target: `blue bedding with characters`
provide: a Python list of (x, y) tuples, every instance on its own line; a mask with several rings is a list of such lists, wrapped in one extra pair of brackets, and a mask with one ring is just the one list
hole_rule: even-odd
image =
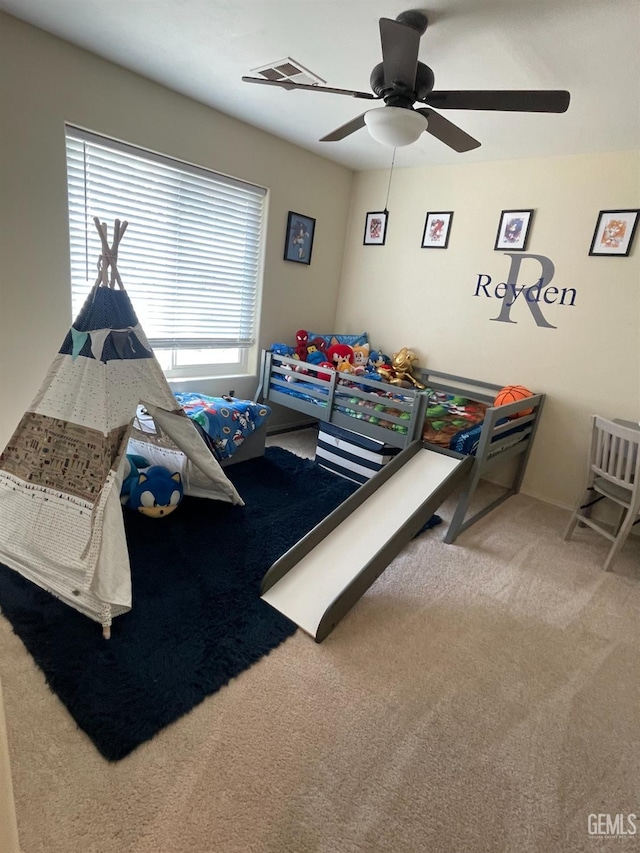
[(269, 406), (227, 396), (213, 397), (191, 392), (176, 392), (175, 397), (188, 416), (199, 426), (211, 449), (220, 460), (229, 459), (249, 436), (263, 425), (272, 414)]

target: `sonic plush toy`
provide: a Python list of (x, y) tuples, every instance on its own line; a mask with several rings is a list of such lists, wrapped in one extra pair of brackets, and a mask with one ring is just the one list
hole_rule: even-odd
[(140, 473), (140, 469), (148, 468), (151, 464), (149, 460), (142, 456), (137, 454), (127, 454), (124, 465), (123, 480), (120, 494), (121, 504), (124, 506), (128, 504), (131, 488), (137, 483)]
[[(143, 457), (135, 455), (127, 455), (128, 474), (125, 475), (121, 492), (121, 501), (124, 506), (135, 510), (149, 517), (156, 518), (164, 517), (174, 511), (181, 501), (183, 496), (183, 487), (180, 472), (171, 473), (168, 469), (161, 466), (149, 466), (149, 462)], [(147, 469), (141, 472), (139, 468)]]

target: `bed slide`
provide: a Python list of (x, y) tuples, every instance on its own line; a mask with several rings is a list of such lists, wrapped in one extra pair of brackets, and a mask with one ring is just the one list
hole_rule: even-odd
[(402, 549), (416, 534), (449, 495), (469, 474), (474, 459), (443, 449), (428, 448), (420, 441), (415, 441), (399, 454), (278, 560), (263, 577), (260, 597), (294, 622), (318, 642), (323, 640)]

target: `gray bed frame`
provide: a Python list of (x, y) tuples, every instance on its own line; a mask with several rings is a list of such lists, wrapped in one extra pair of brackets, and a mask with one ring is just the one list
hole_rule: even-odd
[[(265, 351), (262, 356), (260, 378), (256, 397), (295, 410), (321, 422), (327, 422), (402, 449), (421, 438), (427, 402), (427, 392), (391, 386), (385, 382), (350, 376), (344, 377), (336, 371)], [(525, 408), (532, 409), (532, 413), (517, 418), (518, 411), (524, 407), (521, 401), (497, 407), (492, 405), (497, 393), (503, 386), (433, 370), (416, 370), (416, 377), (429, 388), (465, 397), (488, 405), (472, 467), (463, 485), (455, 513), (443, 539), (447, 543), (453, 543), (462, 532), (520, 490), (544, 403), (545, 394), (536, 394), (526, 400)], [(345, 398), (357, 399), (372, 406), (382, 401), (375, 391), (399, 392), (404, 401), (389, 400), (388, 405), (403, 414), (380, 413), (386, 422), (401, 426), (405, 432), (368, 422), (338, 409), (345, 406)], [(468, 516), (479, 481), (498, 465), (513, 459), (516, 463), (503, 493)], [(286, 392), (291, 386), (286, 378), (296, 378), (300, 390), (318, 403), (296, 397)], [(347, 387), (341, 383), (345, 378), (358, 384), (358, 388)], [(295, 369), (302, 366), (306, 373), (296, 373)], [(505, 423), (497, 423), (506, 417), (511, 418)]]

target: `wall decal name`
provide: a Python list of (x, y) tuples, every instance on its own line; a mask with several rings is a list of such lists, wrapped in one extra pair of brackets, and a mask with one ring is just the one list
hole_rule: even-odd
[[(515, 324), (518, 322), (510, 317), (513, 305), (522, 304), (528, 308), (536, 324), (541, 327), (557, 328), (545, 318), (539, 303), (556, 304), (571, 307), (575, 306), (576, 292), (575, 288), (563, 288), (551, 287), (550, 283), (555, 273), (554, 263), (548, 257), (536, 254), (504, 252), (511, 260), (507, 281), (492, 285), (492, 277), (485, 273), (478, 274), (474, 296), (501, 299), (502, 304), (499, 314), (490, 320)], [(539, 262), (542, 274), (532, 285), (518, 284), (522, 261), (527, 258)]]

